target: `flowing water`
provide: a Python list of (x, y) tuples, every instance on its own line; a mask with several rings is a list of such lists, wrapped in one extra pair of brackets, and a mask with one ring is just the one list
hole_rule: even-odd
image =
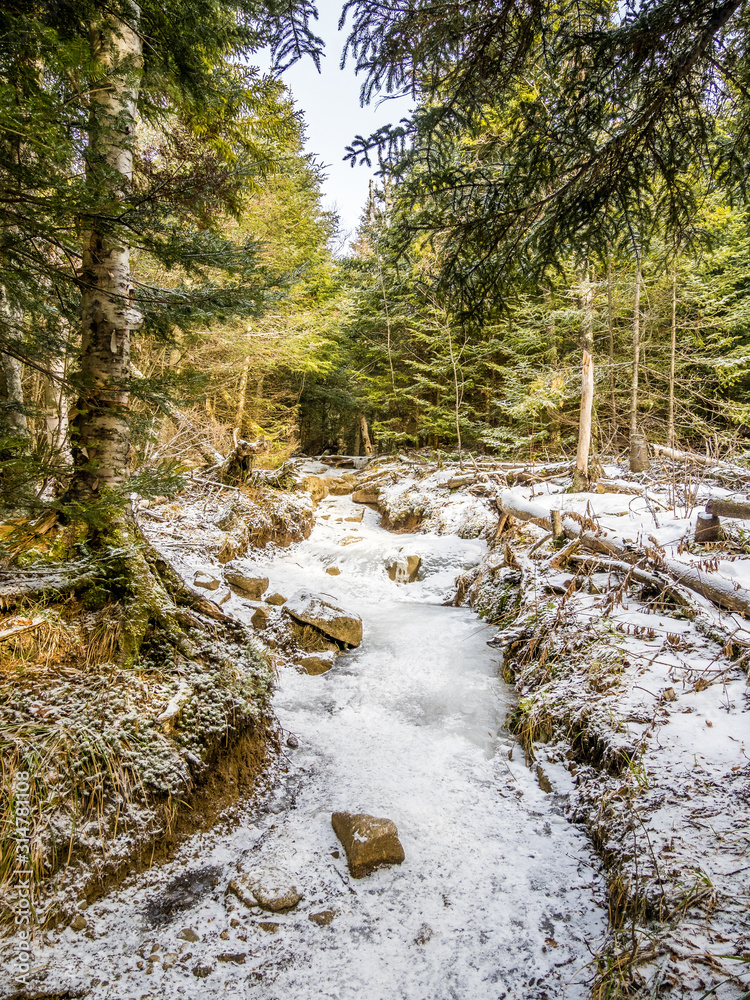
[[(50, 964), (46, 984), (100, 998), (252, 997), (261, 1000), (299, 1000), (334, 997), (344, 1000), (472, 1000), (584, 998), (591, 978), (590, 953), (603, 934), (602, 887), (585, 836), (566, 821), (554, 796), (544, 794), (524, 762), (503, 724), (513, 698), (499, 676), (498, 652), (485, 644), (491, 634), (469, 610), (443, 606), (457, 574), (480, 561), (485, 543), (451, 536), (391, 535), (380, 528), (378, 515), (366, 508), (362, 522), (347, 520), (363, 511), (346, 497), (325, 499), (317, 508), (318, 522), (309, 541), (257, 561), (273, 589), (287, 596), (299, 587), (327, 593), (365, 620), (361, 647), (341, 655), (332, 671), (316, 677), (284, 669), (274, 705), (285, 732), (297, 736), (299, 747), (287, 750), (287, 769), (261, 804), (229, 831), (194, 836), (173, 863), (143, 875), (87, 910), (88, 932), (61, 931), (40, 959)], [(337, 809), (388, 817), (396, 821), (407, 861), (357, 881), (350, 877), (329, 817)], [(296, 911), (278, 915), (250, 911), (224, 890), (231, 877), (258, 864), (285, 869), (304, 897)], [(413, 583), (391, 582), (385, 567), (400, 551), (422, 557), (421, 578)], [(308, 918), (322, 911), (335, 911), (331, 923), (323, 927)]]

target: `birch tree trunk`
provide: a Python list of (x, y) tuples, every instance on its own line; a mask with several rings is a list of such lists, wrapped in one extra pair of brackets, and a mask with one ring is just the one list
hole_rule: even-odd
[(104, 14), (91, 30), (90, 43), (95, 76), (90, 93), (90, 130), (86, 164), (87, 184), (100, 210), (86, 221), (90, 228), (84, 232), (81, 284), (82, 300), (81, 372), (83, 387), (74, 422), (75, 494), (94, 496), (102, 484), (112, 486), (121, 482), (128, 473), (130, 442), (129, 407), (130, 360), (130, 333), (141, 324), (142, 318), (134, 306), (130, 266), (130, 248), (123, 233), (112, 234), (102, 219), (116, 217), (131, 188), (137, 102), (142, 70), (142, 43), (138, 32), (140, 11), (132, 2), (127, 23), (113, 14)]
[(57, 456), (62, 465), (69, 466), (73, 463), (68, 440), (69, 422), (67, 398), (64, 391), (65, 367), (65, 358), (61, 354), (50, 359), (49, 372), (44, 381), (44, 396), (47, 443), (51, 454)]
[(582, 273), (580, 288), (580, 294), (582, 357), (582, 385), (579, 424), (579, 431), (575, 470), (573, 480), (573, 490), (579, 492), (589, 488), (589, 458), (591, 445), (592, 415), (594, 392), (594, 368), (592, 356), (593, 348), (593, 287), (589, 277), (588, 265)]
[[(0, 362), (2, 369), (3, 390), (0, 402), (0, 434), (27, 443), (31, 440), (25, 409), (22, 382), (22, 369), (21, 362), (9, 354), (0, 351)], [(0, 286), (0, 321), (6, 328), (5, 338), (10, 343), (21, 343), (20, 318), (9, 303), (4, 289)]]

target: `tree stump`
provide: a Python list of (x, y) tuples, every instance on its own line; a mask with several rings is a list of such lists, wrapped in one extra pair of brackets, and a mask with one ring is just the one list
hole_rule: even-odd
[(723, 540), (724, 535), (719, 516), (701, 512), (697, 517), (695, 533), (694, 539), (696, 543), (704, 544)]
[(637, 433), (632, 435), (630, 439), (630, 455), (629, 459), (631, 472), (640, 472), (647, 471), (650, 467), (650, 461), (648, 451), (648, 441), (644, 434)]

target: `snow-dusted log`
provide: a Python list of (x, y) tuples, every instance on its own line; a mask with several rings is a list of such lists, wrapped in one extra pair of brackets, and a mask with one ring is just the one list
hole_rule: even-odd
[(701, 454), (682, 451), (654, 443), (650, 445), (654, 453), (677, 462), (697, 465), (710, 469), (721, 469), (735, 474), (739, 477), (750, 478), (750, 469), (745, 468)]
[[(669, 558), (662, 558), (656, 571), (649, 572), (651, 579), (645, 582), (661, 583), (664, 588), (670, 588), (670, 582), (659, 577), (659, 570), (687, 589), (699, 594), (724, 609), (734, 611), (750, 618), (750, 590), (737, 587), (730, 581)], [(636, 549), (631, 543), (622, 542), (614, 537), (585, 530), (570, 518), (563, 517), (563, 528), (567, 538), (579, 538), (585, 548), (630, 566), (650, 558), (645, 551)], [(548, 531), (552, 530), (551, 520), (546, 509), (511, 490), (504, 490), (498, 498), (497, 503), (502, 513), (534, 523)]]
[(750, 503), (746, 503), (715, 499), (711, 499), (706, 505), (706, 513), (712, 515), (746, 520), (750, 519)]

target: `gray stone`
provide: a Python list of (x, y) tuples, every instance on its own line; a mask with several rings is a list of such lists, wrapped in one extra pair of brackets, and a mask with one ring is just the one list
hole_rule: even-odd
[(362, 639), (362, 620), (358, 615), (342, 608), (329, 595), (312, 593), (301, 589), (291, 596), (283, 609), (298, 621), (312, 626), (331, 639), (353, 646), (358, 646)]
[(231, 505), (221, 510), (213, 520), (213, 524), (222, 530), (229, 531), (233, 529), (238, 524), (239, 518), (238, 512)]
[(85, 929), (87, 925), (85, 918), (81, 914), (77, 914), (72, 921), (70, 925), (74, 931), (79, 932)]
[(375, 817), (367, 814), (353, 814), (345, 812), (332, 813), (332, 826), (346, 853), (350, 873), (355, 878), (361, 878), (379, 867), (400, 864), (405, 860), (404, 850), (399, 840), (396, 824), (391, 819)]

